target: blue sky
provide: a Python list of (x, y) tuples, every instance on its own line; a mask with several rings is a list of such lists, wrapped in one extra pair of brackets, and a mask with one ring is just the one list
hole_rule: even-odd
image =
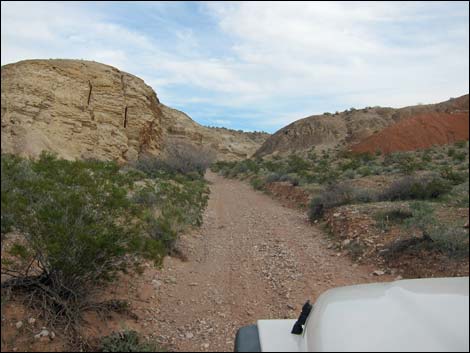
[(185, 112), (201, 124), (247, 130), (261, 130), (273, 132), (287, 124), (308, 115), (376, 105), (398, 107), (420, 103), (433, 103), (469, 92), (469, 2), (291, 2), (286, 3), (224, 2), (5, 2), (1, 4), (1, 64), (36, 58), (73, 58), (100, 61), (141, 77), (153, 87), (162, 103)]

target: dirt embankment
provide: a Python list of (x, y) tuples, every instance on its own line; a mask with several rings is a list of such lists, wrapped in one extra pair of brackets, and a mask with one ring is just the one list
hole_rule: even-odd
[(401, 121), (365, 139), (361, 142), (351, 147), (352, 152), (361, 153), (367, 152), (374, 153), (379, 149), (383, 153), (389, 153), (397, 151), (408, 151), (432, 147), (434, 145), (443, 145), (463, 140), (469, 140), (469, 112), (447, 113), (431, 113), (415, 116)]

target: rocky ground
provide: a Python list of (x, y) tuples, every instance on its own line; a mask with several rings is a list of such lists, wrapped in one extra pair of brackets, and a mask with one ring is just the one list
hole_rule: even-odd
[[(134, 317), (114, 314), (106, 318), (88, 314), (84, 325), (87, 336), (98, 337), (117, 330), (135, 329), (144, 337), (157, 340), (164, 348), (173, 351), (233, 351), (236, 330), (241, 326), (255, 323), (257, 319), (273, 319), (296, 318), (303, 304), (307, 299), (314, 300), (329, 288), (362, 283), (393, 280), (395, 276), (385, 274), (378, 276), (372, 273), (378, 269), (372, 266), (354, 264), (345, 253), (334, 249), (319, 227), (310, 225), (304, 212), (284, 207), (267, 195), (253, 190), (247, 183), (223, 178), (209, 172), (207, 177), (211, 183), (211, 196), (202, 227), (181, 238), (180, 248), (187, 260), (167, 257), (161, 270), (148, 265), (142, 276), (128, 275), (106, 290), (102, 297), (129, 299)], [(33, 314), (23, 310), (11, 311), (16, 304), (12, 301), (5, 304), (2, 313), (2, 351), (19, 350), (37, 351), (42, 350), (60, 350), (61, 337), (34, 339), (44, 324), (38, 321), (32, 327), (27, 320)], [(15, 327), (18, 321), (24, 322), (21, 328)]]

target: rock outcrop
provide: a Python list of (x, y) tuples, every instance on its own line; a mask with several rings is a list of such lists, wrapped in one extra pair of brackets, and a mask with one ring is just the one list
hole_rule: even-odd
[(107, 65), (94, 62), (78, 60), (28, 60), (1, 67), (1, 143), (2, 153), (12, 153), (24, 156), (36, 157), (43, 150), (51, 151), (66, 159), (95, 158), (122, 162), (137, 159), (142, 153), (158, 155), (162, 148), (163, 140), (162, 115), (156, 93), (139, 78)]
[(44, 150), (57, 153), (59, 157), (70, 159), (92, 158), (104, 160), (115, 160), (121, 163), (134, 160), (143, 155), (158, 155), (164, 152), (165, 145), (183, 142), (211, 148), (216, 152), (218, 159), (229, 160), (241, 159), (252, 155), (269, 135), (260, 133), (248, 133), (220, 128), (209, 128), (199, 125), (185, 114), (161, 104), (152, 88), (144, 83), (142, 79), (109, 66), (95, 62), (79, 60), (29, 60), (3, 66), (1, 70), (1, 153), (11, 153), (27, 157), (36, 157)]
[(390, 126), (403, 120), (410, 119), (416, 116), (437, 113), (464, 113), (468, 114), (468, 95), (436, 104), (412, 106), (398, 109), (377, 107), (369, 107), (362, 109), (352, 109), (339, 113), (311, 116), (297, 121), (279, 130), (269, 138), (265, 142), (254, 155), (261, 157), (272, 155), (286, 155), (292, 153), (303, 153), (314, 147), (317, 151), (332, 148), (339, 148), (346, 149), (350, 146), (358, 143)]
[(266, 133), (256, 132), (245, 132), (222, 128), (211, 128), (199, 125), (191, 119), (188, 115), (184, 113), (161, 104), (162, 116), (162, 120), (165, 132), (165, 145), (176, 144), (181, 142), (190, 143), (196, 146), (212, 149), (215, 152), (217, 160), (237, 160), (251, 157), (254, 153), (270, 135)]

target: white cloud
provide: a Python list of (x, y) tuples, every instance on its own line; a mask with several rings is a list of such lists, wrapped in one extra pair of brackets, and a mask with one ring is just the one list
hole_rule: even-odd
[(176, 4), (162, 10), (152, 11), (167, 4), (157, 3), (139, 21), (161, 21), (172, 37), (164, 42), (155, 39), (153, 32), (142, 25), (139, 30), (116, 17), (109, 17), (112, 6), (84, 6), (80, 3), (28, 3), (2, 2), (1, 64), (32, 58), (80, 58), (104, 62), (139, 76), (154, 87), (163, 103), (171, 103), (180, 107), (186, 104), (204, 104), (218, 113), (224, 109), (251, 109), (252, 113), (240, 114), (239, 120), (254, 119), (259, 126), (279, 127), (298, 118), (328, 110), (339, 110), (352, 106), (358, 107), (372, 105), (402, 106), (424, 102), (435, 102), (468, 92), (468, 68), (469, 52), (468, 5), (436, 3), (356, 2), (222, 2), (201, 4), (206, 16), (217, 25), (212, 32), (203, 32), (195, 25), (179, 22)]

